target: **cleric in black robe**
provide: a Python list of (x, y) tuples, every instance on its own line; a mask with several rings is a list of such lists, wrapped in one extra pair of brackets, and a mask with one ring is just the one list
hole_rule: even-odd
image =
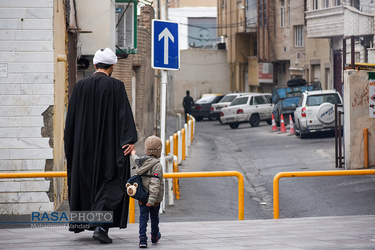
[(97, 70), (92, 76), (78, 81), (75, 86), (69, 102), (64, 137), (67, 162), (68, 190), (70, 211), (113, 211), (113, 224), (79, 224), (71, 223), (69, 230), (77, 233), (89, 228), (95, 231), (93, 237), (103, 243), (109, 243), (113, 242), (107, 235), (109, 227), (127, 228), (129, 198), (126, 192), (125, 184), (130, 175), (130, 163), (129, 154), (138, 140), (136, 128), (131, 108), (123, 82), (111, 77), (110, 76), (117, 61), (117, 57), (109, 48), (97, 51), (94, 57), (94, 64)]

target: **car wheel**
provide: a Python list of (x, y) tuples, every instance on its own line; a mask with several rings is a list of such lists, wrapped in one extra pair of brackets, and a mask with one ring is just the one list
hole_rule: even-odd
[(260, 122), (260, 118), (259, 115), (255, 114), (256, 115), (252, 115), (250, 119), (250, 125), (253, 127), (258, 127)]
[(280, 117), (275, 117), (275, 122), (277, 127), (280, 127), (280, 119), (279, 121)]
[(220, 118), (218, 119), (221, 125), (223, 125), (223, 123)]
[(239, 123), (231, 123), (229, 124), (230, 128), (235, 129), (237, 129), (239, 127)]
[(295, 123), (295, 135), (298, 136), (300, 135), (300, 129), (297, 123)]
[(305, 139), (306, 137), (306, 133), (303, 133), (301, 129), (299, 127), (299, 135), (300, 139)]
[(277, 127), (280, 127), (280, 119), (279, 121), (280, 117), (278, 114), (274, 114), (275, 124), (276, 122)]

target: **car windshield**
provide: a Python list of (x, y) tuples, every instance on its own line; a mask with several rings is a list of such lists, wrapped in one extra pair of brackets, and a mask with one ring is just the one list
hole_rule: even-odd
[(231, 102), (237, 97), (234, 95), (226, 95), (223, 99), (222, 98), (220, 102)]
[(230, 106), (240, 105), (245, 104), (247, 103), (248, 97), (239, 97), (235, 99), (231, 102)]
[(341, 101), (338, 95), (339, 94), (334, 93), (332, 94), (313, 95), (307, 97), (306, 104), (308, 106), (318, 106), (325, 102), (328, 102), (334, 104), (341, 104)]
[(273, 94), (273, 100), (271, 100), (275, 103), (277, 100), (278, 99), (284, 99), (284, 98), (300, 96), (302, 92), (306, 91), (310, 91), (318, 89), (321, 89), (313, 85), (309, 85), (307, 86), (300, 86), (284, 88), (276, 89), (277, 96), (276, 94)]
[(197, 103), (201, 103), (199, 104), (205, 103), (209, 103), (213, 101), (216, 97), (216, 95), (206, 95), (197, 101), (195, 102)]
[(294, 92), (286, 93), (286, 98), (295, 97), (300, 97), (302, 92), (298, 91), (296, 91)]

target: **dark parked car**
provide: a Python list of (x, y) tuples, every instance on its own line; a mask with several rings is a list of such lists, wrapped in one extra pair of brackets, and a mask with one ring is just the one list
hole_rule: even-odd
[(272, 94), (272, 102), (275, 104), (272, 112), (277, 126), (280, 126), (281, 114), (283, 114), (285, 124), (289, 124), (289, 114), (294, 118), (294, 112), (296, 108), (301, 95), (304, 91), (321, 90), (321, 86), (320, 82), (315, 82), (309, 83), (305, 81), (307, 80), (301, 79), (292, 79), (287, 82), (287, 87), (276, 87)]
[(193, 117), (198, 121), (200, 121), (204, 118), (208, 118), (209, 120), (213, 120), (210, 116), (211, 108), (211, 104), (219, 102), (223, 97), (223, 95), (221, 94), (204, 94), (200, 99), (196, 101), (190, 112)]

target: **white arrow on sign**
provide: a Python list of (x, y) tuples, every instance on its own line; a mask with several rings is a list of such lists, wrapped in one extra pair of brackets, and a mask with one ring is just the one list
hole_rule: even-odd
[(168, 60), (169, 48), (168, 44), (169, 44), (168, 38), (171, 39), (172, 42), (174, 42), (174, 37), (166, 27), (159, 35), (158, 37), (158, 41), (159, 41), (164, 38), (164, 64), (168, 64), (169, 63)]

